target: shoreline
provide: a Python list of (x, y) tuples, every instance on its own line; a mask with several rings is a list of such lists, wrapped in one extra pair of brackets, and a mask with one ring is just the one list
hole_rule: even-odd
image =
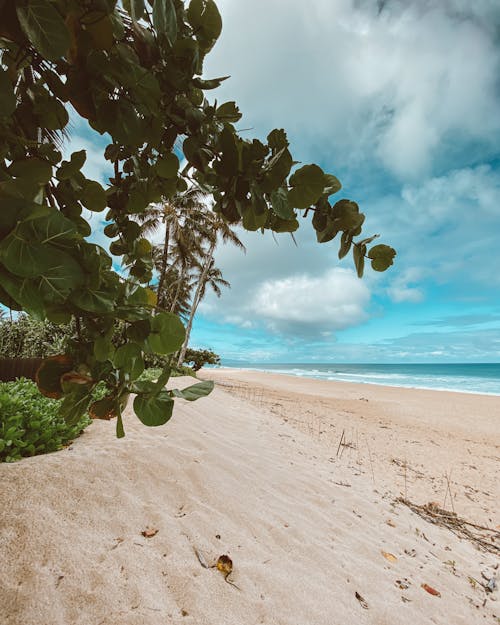
[(500, 390), (498, 393), (467, 390), (460, 390), (444, 387), (440, 388), (425, 386), (412, 386), (400, 384), (390, 384), (379, 382), (356, 380), (343, 380), (332, 378), (316, 377), (312, 375), (302, 375), (290, 372), (290, 373), (263, 368), (234, 367), (232, 366), (218, 365), (203, 368), (205, 371), (218, 370), (230, 370), (248, 372), (257, 372), (275, 375), (283, 375), (289, 377), (298, 378), (308, 380), (317, 380), (325, 382), (358, 384), (362, 385), (379, 386), (390, 388), (433, 391), (465, 394), (468, 395), (477, 395), (489, 397), (500, 397)]

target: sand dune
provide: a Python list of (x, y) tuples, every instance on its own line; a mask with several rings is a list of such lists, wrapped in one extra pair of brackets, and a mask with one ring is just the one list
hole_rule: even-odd
[[(328, 445), (268, 410), (218, 387), (210, 397), (191, 404), (179, 402), (172, 421), (162, 428), (146, 429), (130, 414), (126, 414), (126, 439), (116, 440), (112, 423), (96, 422), (68, 450), (0, 467), (0, 624), (5, 625), (67, 625), (254, 624), (305, 625), (430, 623), (451, 624), (496, 623), (500, 613), (498, 590), (488, 594), (480, 584), (497, 574), (498, 559), (417, 516), (379, 485), (368, 468), (335, 456)], [(194, 550), (210, 565), (223, 553), (231, 557), (234, 569), (227, 582), (216, 568), (203, 568)], [(422, 583), (440, 591), (440, 597), (427, 593)], [(149, 539), (140, 533), (148, 528), (159, 531)]]

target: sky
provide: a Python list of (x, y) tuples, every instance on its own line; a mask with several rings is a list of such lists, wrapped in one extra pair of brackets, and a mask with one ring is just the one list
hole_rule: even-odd
[[(367, 269), (361, 281), (354, 273), (351, 255), (339, 262), (337, 241), (319, 245), (308, 219), (303, 219), (294, 244), (290, 236), (240, 232), (247, 254), (232, 247), (219, 247), (215, 261), (232, 286), (219, 299), (209, 294), (202, 304), (192, 332), (192, 346), (213, 349), (228, 363), (343, 362), (500, 362), (500, 17), (499, 0), (337, 0), (217, 0), (224, 24), (222, 36), (205, 62), (204, 77), (232, 76), (214, 93), (219, 103), (235, 99), (244, 115), (238, 125), (243, 136), (264, 138), (274, 128), (286, 128), (294, 158), (303, 164), (314, 162), (340, 179), (344, 188), (333, 198), (355, 199), (366, 216), (364, 234), (381, 234), (380, 241), (397, 248), (396, 264), (383, 274)], [(86, 174), (105, 180), (106, 172), (95, 157), (100, 143), (77, 129), (71, 143), (85, 141), (90, 156)]]

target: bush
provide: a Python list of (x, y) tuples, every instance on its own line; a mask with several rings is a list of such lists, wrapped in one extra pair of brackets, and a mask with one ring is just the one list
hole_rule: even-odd
[(195, 372), (202, 368), (206, 364), (216, 365), (220, 364), (220, 358), (217, 354), (210, 350), (199, 350), (188, 348), (185, 355), (184, 362), (185, 364), (189, 364)]
[(14, 382), (0, 383), (0, 462), (11, 462), (26, 457), (56, 451), (81, 434), (83, 430), (91, 421), (88, 416), (84, 416), (75, 425), (69, 426), (58, 413), (59, 406), (62, 401), (47, 398), (40, 394), (34, 382), (22, 378)]

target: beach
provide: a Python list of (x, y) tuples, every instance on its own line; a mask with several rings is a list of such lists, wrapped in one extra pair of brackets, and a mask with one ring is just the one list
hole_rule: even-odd
[[(500, 622), (498, 554), (498, 483), (500, 398), (494, 397), (308, 380), (256, 372), (222, 369), (202, 371), (200, 377), (217, 381), (213, 394), (192, 404), (179, 400), (170, 423), (158, 428), (144, 428), (128, 408), (125, 415), (126, 439), (117, 440), (113, 422), (95, 422), (67, 450), (0, 466), (0, 622), (4, 625), (227, 624), (315, 625), (428, 623), (465, 625)], [(215, 566), (220, 555), (229, 556), (233, 569), (227, 576)], [(450, 512), (449, 528), (434, 522), (442, 508)], [(171, 381), (180, 387), (193, 381), (184, 378)], [(462, 536), (460, 527), (471, 530), (472, 539)], [(461, 517), (472, 523), (465, 526), (452, 521)], [(426, 503), (431, 516), (421, 516)]]

